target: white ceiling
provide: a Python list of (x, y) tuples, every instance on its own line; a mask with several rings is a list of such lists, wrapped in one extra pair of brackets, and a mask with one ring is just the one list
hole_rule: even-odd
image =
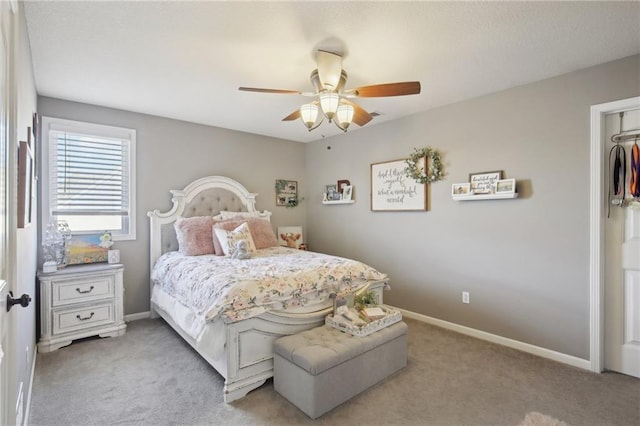
[(308, 76), (315, 67), (314, 54), (318, 47), (344, 53), (343, 67), (348, 73), (347, 88), (380, 83), (420, 80), (423, 93), (404, 97), (355, 99), (367, 111), (381, 113), (368, 126), (437, 107), (640, 53), (640, 2), (294, 2), (76, 1), (29, 1), (24, 2), (38, 94), (303, 142), (341, 133), (335, 126), (326, 122), (310, 133), (299, 120), (285, 123), (281, 120), (309, 100), (303, 96), (239, 92), (238, 87), (243, 86), (312, 91)]

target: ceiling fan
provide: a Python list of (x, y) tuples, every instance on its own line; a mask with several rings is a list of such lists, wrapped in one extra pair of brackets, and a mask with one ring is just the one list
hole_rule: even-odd
[(342, 55), (324, 50), (318, 50), (316, 56), (317, 68), (312, 71), (310, 80), (315, 92), (304, 92), (292, 90), (239, 87), (240, 91), (280, 94), (294, 94), (312, 97), (317, 99), (304, 105), (284, 118), (283, 121), (290, 121), (300, 118), (310, 132), (321, 124), (325, 117), (330, 121), (335, 123), (337, 127), (346, 132), (352, 122), (360, 126), (367, 124), (373, 117), (370, 113), (349, 99), (357, 97), (387, 97), (419, 94), (421, 90), (420, 81), (390, 83), (364, 86), (345, 90), (345, 84), (347, 80), (347, 73), (342, 67)]

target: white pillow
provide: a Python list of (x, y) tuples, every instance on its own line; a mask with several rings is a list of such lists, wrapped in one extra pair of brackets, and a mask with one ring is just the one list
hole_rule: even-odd
[(252, 238), (248, 224), (244, 222), (232, 231), (227, 231), (223, 229), (215, 227), (213, 229), (219, 241), (225, 256), (231, 256), (235, 252), (238, 242), (242, 240), (247, 241), (248, 251), (250, 253), (254, 253), (256, 249), (254, 242)]
[(214, 216), (214, 219), (219, 220), (224, 220), (240, 218), (260, 218), (266, 220), (270, 220), (270, 213), (263, 213), (258, 211), (254, 212), (237, 212), (225, 211), (221, 211), (218, 215)]

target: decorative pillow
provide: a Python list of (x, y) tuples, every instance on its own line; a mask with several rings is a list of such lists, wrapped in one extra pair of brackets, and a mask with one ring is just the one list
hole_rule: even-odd
[[(249, 227), (256, 249), (261, 249), (271, 247), (278, 246), (278, 241), (270, 222), (266, 220), (258, 218), (248, 218), (246, 219), (232, 219), (215, 222), (214, 227), (228, 231), (233, 230), (243, 223), (247, 223)], [(214, 247), (215, 245), (217, 255), (224, 255), (220, 246), (220, 252), (216, 243), (219, 244), (214, 233)]]
[(266, 220), (258, 218), (249, 218), (247, 221), (256, 249), (261, 249), (278, 246), (278, 240), (275, 234), (271, 223)]
[(200, 216), (196, 217), (186, 218), (179, 217), (174, 224), (179, 247), (179, 252), (185, 255), (191, 256), (211, 254), (215, 254), (213, 242), (213, 235), (212, 226), (214, 221), (212, 217), (206, 216)]
[(220, 211), (220, 213), (216, 216), (219, 216), (221, 220), (235, 219), (240, 218), (252, 218), (259, 217), (261, 213), (259, 212), (238, 212), (224, 211)]
[(271, 212), (266, 211), (262, 212), (258, 211), (252, 212), (238, 212), (224, 211), (220, 211), (218, 215), (214, 216), (214, 219), (226, 220), (230, 219), (251, 218), (259, 218), (268, 221), (270, 221)]
[[(213, 226), (229, 231), (233, 230), (246, 221), (241, 219), (216, 220), (216, 216), (214, 216)], [(212, 236), (215, 254), (219, 256), (225, 256), (221, 243), (215, 232), (212, 229)]]
[(247, 246), (248, 253), (252, 253), (256, 251), (256, 248), (251, 235), (248, 224), (244, 222), (232, 231), (228, 231), (217, 226), (212, 227), (220, 243), (225, 255), (232, 256), (236, 249), (239, 241), (245, 241)]

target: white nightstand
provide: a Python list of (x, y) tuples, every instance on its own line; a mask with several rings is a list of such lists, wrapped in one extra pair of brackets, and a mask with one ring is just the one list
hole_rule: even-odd
[(123, 278), (124, 266), (120, 264), (102, 264), (73, 265), (51, 273), (38, 272), (40, 286), (40, 314), (41, 336), (37, 346), (39, 352), (49, 352), (70, 344), (73, 340), (96, 335), (103, 337), (113, 337), (123, 335), (126, 330), (123, 309)]

